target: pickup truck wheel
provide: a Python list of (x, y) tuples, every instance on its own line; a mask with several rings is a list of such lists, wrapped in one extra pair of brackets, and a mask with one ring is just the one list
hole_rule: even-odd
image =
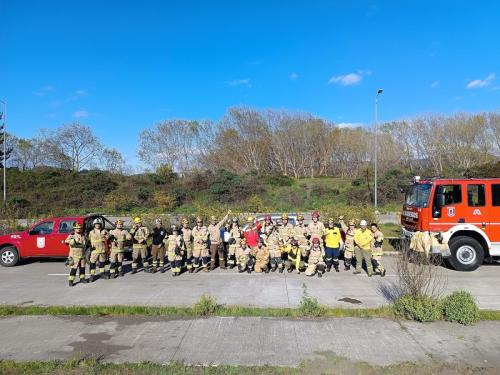
[(478, 268), (484, 262), (484, 250), (479, 242), (473, 238), (465, 236), (458, 236), (451, 239), (449, 244), (451, 255), (447, 260), (451, 267), (459, 271), (472, 271)]
[(19, 255), (17, 249), (13, 246), (8, 246), (1, 249), (0, 250), (0, 264), (3, 266), (7, 267), (11, 267), (17, 265), (19, 262)]

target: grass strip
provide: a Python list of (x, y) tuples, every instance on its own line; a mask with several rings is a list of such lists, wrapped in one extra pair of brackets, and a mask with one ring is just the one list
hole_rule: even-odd
[[(225, 316), (246, 317), (264, 317), (293, 318), (306, 317), (310, 316), (298, 308), (266, 308), (239, 306), (219, 306), (210, 314), (201, 313), (193, 307), (170, 307), (136, 306), (115, 305), (109, 306), (42, 306), (36, 305), (30, 306), (0, 305), (0, 316), (52, 315), (59, 316), (152, 316), (179, 317)], [(377, 308), (333, 308), (323, 307), (320, 315), (315, 315), (318, 317), (348, 317), (371, 318), (394, 318), (393, 310), (391, 306), (384, 306)]]

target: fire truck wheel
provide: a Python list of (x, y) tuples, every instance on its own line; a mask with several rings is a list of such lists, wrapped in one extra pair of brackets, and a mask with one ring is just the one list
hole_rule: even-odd
[(478, 268), (484, 262), (484, 251), (480, 243), (473, 238), (466, 236), (458, 236), (451, 239), (449, 245), (451, 253), (451, 257), (447, 260), (453, 269), (460, 271), (472, 271)]
[(0, 250), (0, 265), (7, 267), (11, 267), (17, 265), (19, 261), (19, 255), (17, 249), (13, 246), (6, 246)]

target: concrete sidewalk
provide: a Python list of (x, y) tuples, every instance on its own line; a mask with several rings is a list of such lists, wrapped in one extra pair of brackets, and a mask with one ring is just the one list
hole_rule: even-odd
[[(33, 262), (10, 268), (0, 267), (0, 304), (29, 305), (103, 305), (192, 306), (199, 298), (204, 293), (214, 296), (220, 304), (245, 305), (264, 307), (297, 307), (303, 295), (302, 284), (306, 285), (311, 296), (318, 298), (319, 302), (327, 306), (348, 307), (375, 307), (389, 303), (392, 295), (396, 292), (397, 277), (393, 257), (385, 256), (383, 260), (388, 272), (384, 279), (377, 276), (369, 278), (365, 275), (355, 275), (346, 271), (326, 273), (323, 278), (311, 277), (296, 273), (238, 274), (235, 269), (226, 271), (218, 269), (211, 273), (184, 274), (174, 279), (169, 273), (146, 274), (140, 271), (137, 275), (126, 274), (124, 277), (112, 280), (98, 280), (92, 284), (83, 284), (70, 288), (66, 285), (68, 268), (61, 262)], [(500, 289), (496, 287), (500, 282), (500, 265), (485, 265), (473, 272), (458, 272), (441, 268), (447, 278), (447, 292), (462, 289), (470, 291), (477, 300), (481, 309), (500, 309)]]
[(96, 356), (107, 362), (123, 363), (148, 361), (163, 364), (172, 361), (179, 361), (189, 364), (213, 364), (297, 366), (304, 360), (318, 358), (319, 353), (330, 353), (353, 361), (385, 366), (405, 362), (425, 363), (436, 361), (478, 367), (495, 367), (500, 365), (500, 322), (481, 322), (474, 326), (468, 327), (442, 322), (423, 324), (411, 322), (398, 322), (382, 319), (366, 319), (346, 318), (311, 320), (294, 320), (290, 319), (217, 317), (185, 320), (159, 318), (133, 317), (109, 318), (33, 316), (0, 318), (0, 359), (9, 359), (19, 361), (59, 359), (64, 360), (75, 357)]

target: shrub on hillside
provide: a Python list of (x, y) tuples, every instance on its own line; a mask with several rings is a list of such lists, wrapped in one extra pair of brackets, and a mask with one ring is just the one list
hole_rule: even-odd
[(479, 310), (475, 300), (469, 292), (463, 291), (456, 291), (443, 299), (442, 305), (442, 309), (445, 320), (452, 322), (457, 322), (466, 325), (471, 325), (479, 319)]
[(274, 175), (268, 175), (264, 177), (264, 183), (267, 185), (275, 187), (290, 186), (292, 186), (294, 182), (294, 179), (289, 176), (281, 175), (283, 174), (276, 174)]

